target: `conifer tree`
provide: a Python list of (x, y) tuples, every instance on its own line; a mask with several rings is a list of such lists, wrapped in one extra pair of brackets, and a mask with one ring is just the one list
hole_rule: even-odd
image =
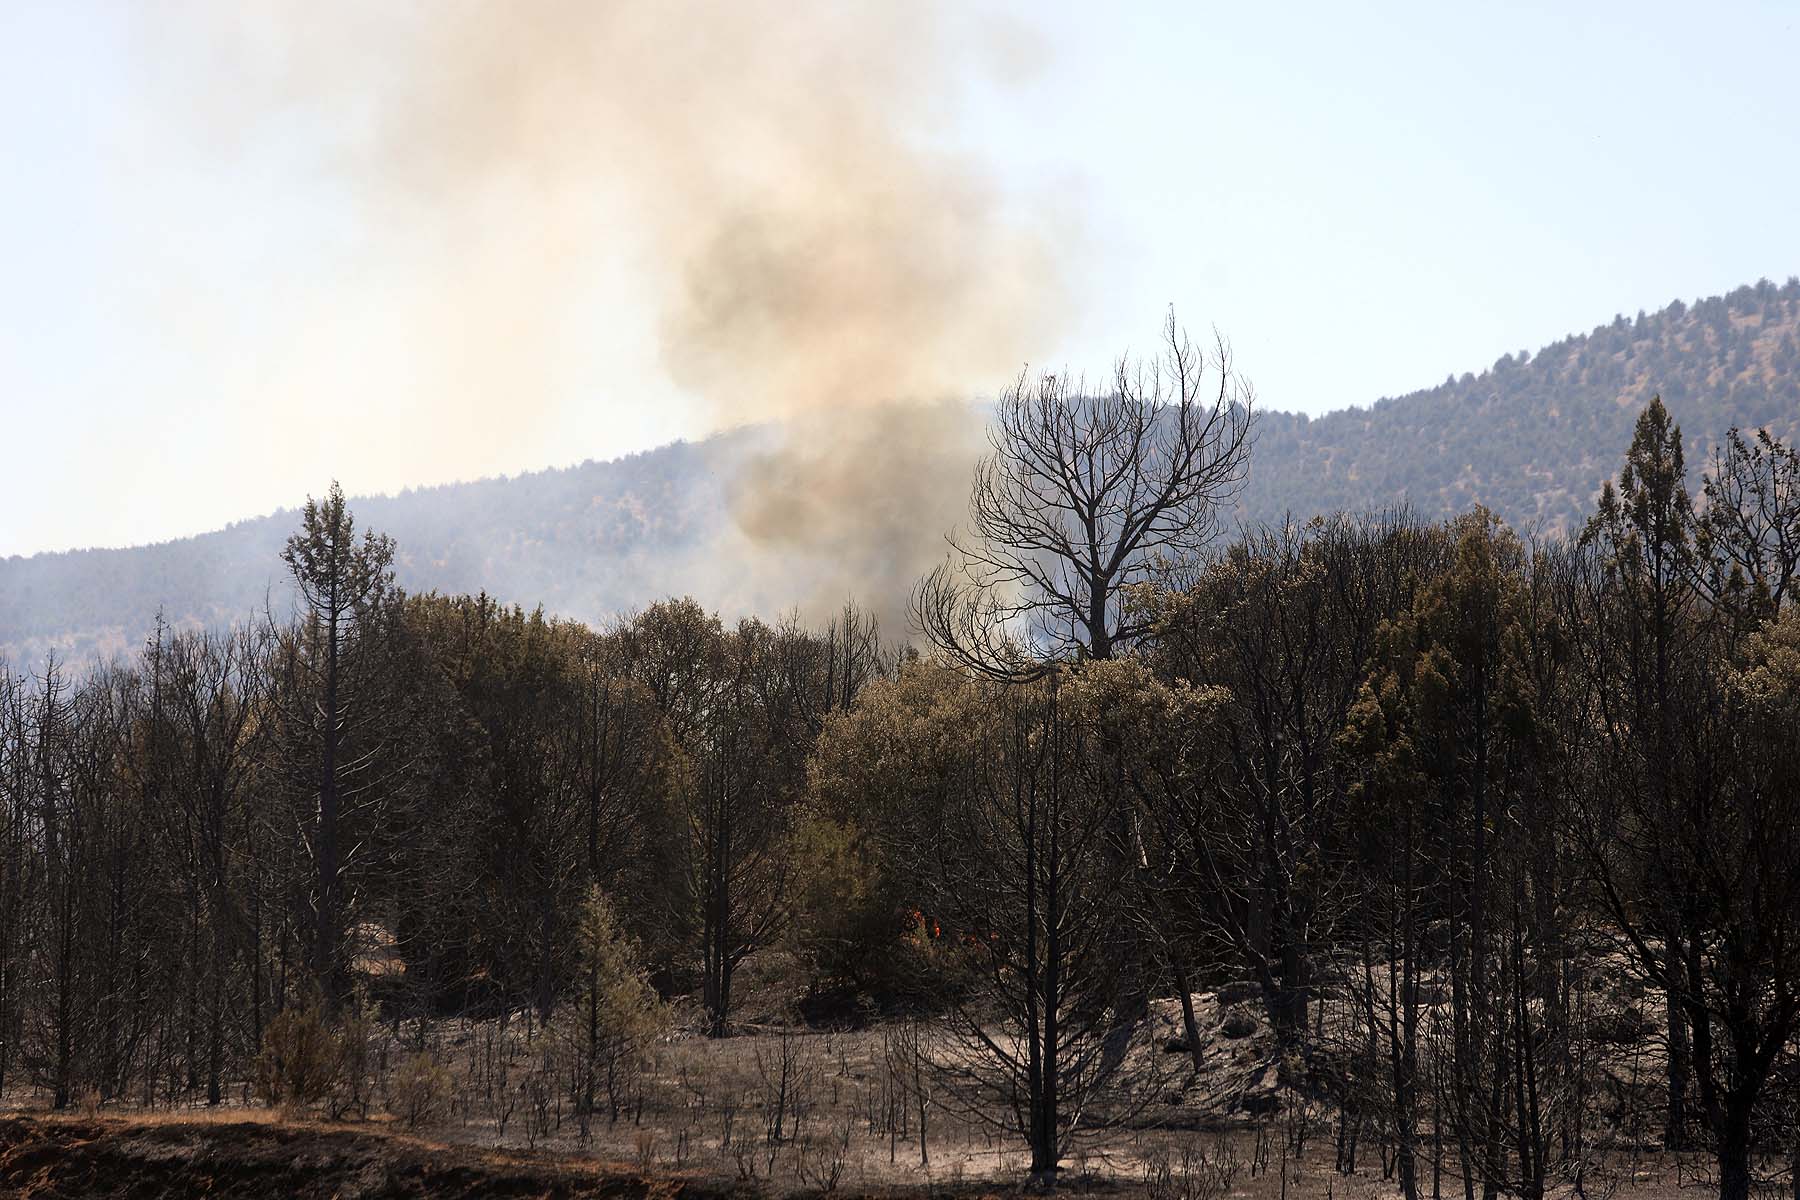
[(376, 789), (374, 740), (367, 735), (382, 716), (373, 693), (380, 682), (353, 669), (352, 657), (378, 633), (382, 606), (392, 593), (393, 540), (368, 530), (358, 540), (354, 519), (335, 480), (323, 501), (308, 497), (299, 531), (289, 538), (282, 555), (299, 595), (301, 624), (287, 644), (286, 664), (290, 691), (284, 713), (289, 733), (306, 758), (292, 764), (315, 802), (304, 823), (306, 856), (311, 866), (309, 939), (313, 980), (329, 1004), (341, 1002), (347, 989), (345, 871), (354, 848), (344, 838), (346, 813)]

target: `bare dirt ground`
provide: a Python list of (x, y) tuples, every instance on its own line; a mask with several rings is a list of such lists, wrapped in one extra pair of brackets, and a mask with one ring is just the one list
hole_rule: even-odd
[[(1017, 1135), (928, 1095), (924, 1144), (920, 1147), (919, 1099), (894, 1067), (892, 1028), (829, 1033), (756, 1025), (723, 1042), (681, 1033), (660, 1048), (654, 1069), (625, 1094), (616, 1118), (605, 1111), (583, 1131), (546, 1055), (552, 1040), (521, 1022), (439, 1022), (425, 1036), (454, 1083), (448, 1111), (413, 1131), (391, 1116), (382, 1071), (357, 1118), (334, 1122), (243, 1105), (223, 1108), (115, 1106), (51, 1114), (42, 1095), (22, 1095), (0, 1108), (0, 1197), (478, 1197), (813, 1195), (978, 1197), (1016, 1193), (1024, 1186), (1028, 1156)], [(1258, 1138), (1242, 1116), (1268, 1072), (1261, 1034), (1216, 1039), (1204, 1087), (1180, 1068), (1156, 1113), (1072, 1149), (1059, 1190), (1063, 1195), (1154, 1196), (1159, 1200), (1282, 1197), (1276, 1168), (1254, 1169)], [(1148, 1051), (1178, 1067), (1187, 1057), (1160, 1048), (1177, 1029), (1173, 1006), (1145, 1032)], [(1292, 1164), (1291, 1185), (1329, 1173), (1326, 1162)], [(380, 1062), (398, 1061), (402, 1044), (383, 1045)], [(1202, 1005), (1209, 1025), (1223, 1025), (1223, 1009)], [(1351, 1179), (1330, 1185), (1348, 1197), (1363, 1192)]]
[(663, 1173), (648, 1179), (622, 1164), (558, 1155), (488, 1150), (404, 1136), (375, 1127), (275, 1121), (265, 1112), (234, 1112), (207, 1119), (162, 1119), (138, 1116), (92, 1118), (34, 1115), (0, 1118), (0, 1194), (26, 1200), (74, 1200), (78, 1198), (221, 1197), (368, 1200), (405, 1197), (460, 1200), (482, 1197), (546, 1198), (605, 1197), (723, 1197), (734, 1190), (712, 1181)]
[[(700, 1170), (679, 1171), (662, 1164), (646, 1174), (628, 1163), (564, 1151), (496, 1150), (405, 1135), (381, 1124), (280, 1121), (264, 1110), (237, 1110), (210, 1115), (95, 1117), (26, 1114), (0, 1119), (0, 1194), (25, 1200), (145, 1197), (341, 1198), (347, 1200), (408, 1197), (457, 1200), (490, 1197), (724, 1198), (763, 1194), (822, 1195), (818, 1188), (784, 1186), (779, 1178), (755, 1185)], [(1211, 1196), (1266, 1200), (1286, 1195), (1357, 1197), (1385, 1192), (1374, 1180), (1346, 1180), (1296, 1164), (1285, 1182), (1267, 1173), (1224, 1191), (1188, 1191), (1174, 1178), (1160, 1184), (1112, 1172), (1115, 1164), (1096, 1157), (1072, 1164), (1057, 1192), (1069, 1196)], [(829, 1194), (847, 1197), (979, 1197), (1022, 1193), (1021, 1180), (972, 1179), (964, 1170), (944, 1169), (871, 1184), (860, 1183)]]
[[(486, 1197), (553, 1200), (608, 1197), (623, 1200), (741, 1200), (771, 1194), (895, 1200), (915, 1196), (959, 1200), (1024, 1195), (1021, 1180), (974, 1179), (949, 1170), (822, 1192), (816, 1188), (753, 1185), (700, 1170), (681, 1171), (662, 1164), (647, 1173), (626, 1162), (562, 1151), (500, 1150), (406, 1135), (381, 1122), (334, 1123), (280, 1120), (266, 1110), (225, 1110), (214, 1113), (93, 1117), (32, 1113), (0, 1117), (0, 1195), (23, 1200), (114, 1200), (185, 1197), (316, 1200), (474, 1200)], [(1398, 1189), (1373, 1169), (1346, 1177), (1333, 1171), (1329, 1147), (1252, 1175), (1241, 1169), (1231, 1178), (1184, 1175), (1196, 1158), (1154, 1149), (1147, 1154), (1153, 1169), (1120, 1170), (1128, 1149), (1072, 1162), (1056, 1194), (1126, 1200), (1348, 1200), (1398, 1196)], [(1668, 1200), (1717, 1192), (1702, 1165), (1651, 1156), (1617, 1173), (1615, 1196)], [(1253, 1151), (1254, 1132), (1238, 1131), (1209, 1137), (1204, 1154), (1237, 1153), (1240, 1169)], [(1162, 1143), (1169, 1152), (1196, 1142), (1173, 1136)], [(1444, 1179), (1444, 1196), (1461, 1195), (1460, 1180)]]
[[(714, 1197), (764, 1195), (968, 1198), (1022, 1193), (1029, 1163), (1021, 1140), (986, 1114), (959, 1111), (941, 1094), (927, 1096), (924, 1147), (920, 1146), (918, 1083), (895, 1065), (895, 1026), (834, 1033), (757, 1024), (722, 1042), (680, 1033), (658, 1049), (655, 1066), (582, 1129), (556, 1065), (553, 1037), (525, 1022), (438, 1022), (426, 1031), (391, 1029), (381, 1034), (374, 1080), (352, 1120), (333, 1122), (246, 1106), (211, 1111), (182, 1104), (49, 1114), (40, 1095), (0, 1106), (0, 1197), (478, 1197)], [(1281, 1091), (1271, 1037), (1252, 1004), (1223, 990), (1195, 995), (1205, 1066), (1193, 1072), (1174, 1000), (1158, 1003), (1134, 1053), (1157, 1064), (1157, 1101), (1116, 1127), (1074, 1145), (1065, 1163), (1057, 1193), (1152, 1200), (1359, 1200), (1400, 1194), (1370, 1136), (1349, 1173), (1338, 1171), (1335, 1114), (1329, 1104)], [(1590, 1182), (1590, 1198), (1700, 1196), (1716, 1189), (1700, 1156), (1682, 1162), (1647, 1150), (1623, 1150)], [(453, 1090), (445, 1110), (412, 1130), (393, 1117), (392, 1064), (423, 1041), (442, 1065)], [(1438, 1182), (1443, 1197), (1463, 1195), (1461, 1179), (1447, 1170)]]

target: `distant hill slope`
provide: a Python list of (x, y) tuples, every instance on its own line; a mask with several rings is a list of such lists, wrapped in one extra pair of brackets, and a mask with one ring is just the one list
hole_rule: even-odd
[(1616, 474), (1638, 412), (1658, 392), (1682, 427), (1694, 476), (1729, 429), (1766, 426), (1790, 444), (1800, 427), (1800, 280), (1781, 286), (1763, 282), (1688, 305), (1678, 301), (1655, 314), (1621, 317), (1584, 335), (1572, 335), (1530, 356), (1505, 355), (1483, 373), (1448, 379), (1437, 387), (1316, 418), (1264, 412), (1243, 505), (1252, 520), (1336, 510), (1374, 510), (1405, 499), (1419, 515), (1438, 518), (1482, 502), (1518, 528), (1540, 523), (1548, 531), (1568, 531), (1586, 519), (1602, 480)]
[[(1601, 481), (1616, 472), (1638, 410), (1659, 391), (1682, 426), (1695, 475), (1728, 428), (1766, 426), (1790, 443), (1800, 437), (1800, 280), (1767, 283), (1606, 325), (1427, 390), (1312, 419), (1282, 412), (1263, 412), (1241, 515), (1255, 522), (1343, 509), (1368, 512), (1405, 502), (1420, 516), (1435, 519), (1483, 502), (1515, 525), (1567, 531), (1585, 519)], [(479, 591), (593, 622), (673, 593), (691, 593), (726, 612), (778, 613), (801, 598), (796, 581), (755, 561), (756, 551), (736, 532), (727, 501), (732, 481), (770, 437), (767, 431), (742, 430), (616, 460), (354, 501), (358, 521), (397, 538), (400, 582), (411, 590)], [(281, 512), (197, 537), (131, 549), (86, 551), (0, 559), (0, 650), (17, 667), (38, 661), (52, 648), (79, 660), (140, 645), (159, 607), (173, 624), (223, 624), (260, 610), (267, 595), (285, 612), (278, 552), (298, 517)]]
[[(694, 443), (678, 443), (608, 462), (355, 499), (352, 505), (359, 526), (391, 534), (397, 542), (396, 576), (410, 591), (487, 592), (550, 611), (596, 619), (687, 588), (688, 567), (713, 543), (726, 506), (724, 485), (756, 440), (755, 432), (737, 431)], [(89, 550), (0, 559), (0, 651), (16, 670), (39, 661), (50, 649), (79, 660), (139, 647), (160, 609), (172, 626), (223, 625), (248, 619), (270, 605), (278, 615), (288, 611), (290, 595), (279, 553), (300, 520), (297, 511), (284, 510), (199, 536), (128, 549)]]

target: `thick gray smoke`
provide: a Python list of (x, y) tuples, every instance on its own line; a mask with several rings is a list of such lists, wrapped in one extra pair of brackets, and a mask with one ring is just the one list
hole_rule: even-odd
[[(849, 594), (886, 607), (941, 550), (941, 534), (961, 513), (977, 430), (967, 405), (939, 402), (995, 386), (1048, 350), (1065, 327), (1071, 295), (1064, 269), (1079, 241), (1066, 214), (1023, 206), (984, 165), (950, 148), (956, 106), (980, 80), (1018, 69), (1027, 34), (964, 8), (941, 5), (554, 1), (433, 3), (200, 6), (174, 24), (146, 15), (145, 45), (204, 38), (211, 79), (168, 79), (210, 138), (225, 145), (297, 129), (326, 129), (327, 161), (367, 220), (406, 233), (383, 263), (384, 302), (401, 322), (391, 350), (428, 399), (422, 435), (444, 449), (549, 417), (535, 408), (552, 387), (562, 323), (591, 286), (597, 260), (628, 263), (668, 378), (706, 404), (716, 426), (775, 421), (783, 440), (736, 483), (737, 519), (761, 569), (793, 574), (785, 593), (804, 607), (830, 607)], [(276, 397), (328, 386), (303, 364), (289, 363)]]

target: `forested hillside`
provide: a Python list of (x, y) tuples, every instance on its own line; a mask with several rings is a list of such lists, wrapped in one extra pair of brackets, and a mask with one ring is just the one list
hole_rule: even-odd
[[(725, 500), (721, 482), (755, 439), (751, 433), (731, 433), (698, 444), (678, 443), (612, 461), (359, 499), (358, 506), (376, 526), (391, 531), (404, 547), (396, 572), (409, 590), (496, 593), (591, 618), (688, 589), (696, 555), (714, 543)], [(35, 660), (51, 649), (73, 659), (137, 648), (151, 628), (145, 615), (161, 611), (174, 626), (229, 624), (262, 612), (268, 599), (280, 615), (289, 601), (278, 553), (295, 520), (294, 511), (280, 511), (214, 532), (144, 547), (79, 551), (0, 559), (0, 646), (15, 663)]]
[(1552, 531), (1566, 531), (1586, 518), (1602, 481), (1618, 469), (1618, 453), (1646, 401), (1659, 393), (1683, 429), (1689, 462), (1702, 465), (1730, 428), (1766, 427), (1777, 437), (1790, 438), (1800, 423), (1800, 281), (1790, 278), (1783, 287), (1766, 281), (1688, 305), (1678, 300), (1657, 313), (1618, 317), (1586, 334), (1572, 335), (1535, 353), (1505, 354), (1484, 372), (1447, 379), (1439, 386), (1313, 419), (1276, 411), (1264, 411), (1243, 506), (1253, 520), (1330, 511), (1379, 509), (1404, 499), (1422, 517), (1441, 519), (1481, 502), (1520, 529), (1540, 521)]
[[(1764, 427), (1789, 442), (1800, 429), (1800, 281), (1789, 279), (1611, 322), (1529, 354), (1506, 354), (1485, 372), (1448, 379), (1437, 387), (1312, 419), (1273, 408), (1262, 413), (1239, 514), (1253, 523), (1341, 510), (1370, 511), (1405, 503), (1420, 517), (1439, 520), (1483, 503), (1517, 527), (1566, 531), (1586, 516), (1646, 400), (1660, 393), (1683, 430), (1690, 463), (1703, 464), (1730, 427)], [(688, 594), (727, 613), (775, 610), (804, 592), (737, 532), (729, 507), (730, 482), (767, 441), (767, 432), (740, 431), (605, 462), (357, 500), (358, 511), (402, 546), (397, 579), (409, 591), (486, 592), (582, 620), (600, 621), (668, 595)], [(174, 626), (229, 622), (261, 609), (270, 588), (283, 588), (276, 554), (294, 515), (280, 512), (212, 533), (153, 546), (0, 559), (0, 650), (17, 665), (37, 661), (52, 648), (76, 660), (139, 646), (159, 608)]]

